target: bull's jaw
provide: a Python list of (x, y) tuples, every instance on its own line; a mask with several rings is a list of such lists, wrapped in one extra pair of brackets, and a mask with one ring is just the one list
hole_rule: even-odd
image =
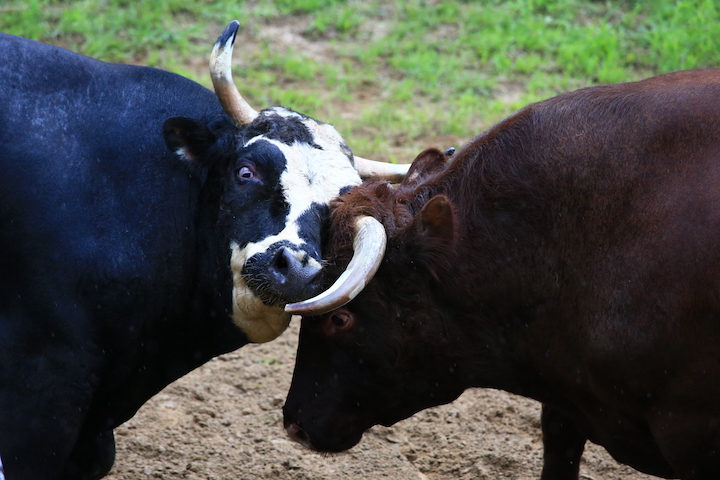
[(233, 320), (236, 325), (241, 328), (251, 342), (258, 343), (268, 342), (276, 338), (285, 331), (291, 319), (291, 315), (285, 312), (281, 306), (272, 306), (264, 304), (260, 297), (254, 294), (245, 281), (242, 275), (243, 267), (247, 258), (247, 254), (235, 244), (231, 246), (231, 266), (233, 281), (232, 301), (233, 305)]
[(284, 426), (290, 439), (299, 443), (306, 448), (314, 451), (326, 453), (338, 453), (348, 450), (358, 444), (362, 438), (364, 432), (368, 427), (363, 429), (351, 428), (341, 428), (342, 436), (339, 431), (332, 434), (319, 436), (308, 433), (297, 423), (288, 420), (289, 416), (284, 408), (285, 417)]
[[(286, 403), (283, 407), (284, 426), (289, 437), (310, 450), (328, 453), (335, 453), (349, 450), (358, 444), (366, 431), (376, 425), (388, 427), (408, 418), (423, 408), (404, 407), (403, 402), (388, 401), (388, 410), (369, 415), (361, 413), (351, 413), (348, 404), (335, 408), (331, 395), (327, 398), (312, 396), (313, 403), (302, 403), (295, 394), (292, 385)], [(348, 403), (359, 406), (363, 405), (363, 399), (354, 399)], [(443, 401), (438, 404), (447, 403)]]
[[(236, 243), (231, 244), (231, 255), (230, 264), (233, 280), (233, 320), (244, 332), (250, 341), (257, 343), (262, 343), (270, 341), (278, 337), (288, 326), (292, 315), (284, 311), (285, 302), (282, 297), (289, 292), (268, 291), (264, 293), (255, 291), (251, 285), (257, 288), (269, 279), (261, 275), (260, 279), (249, 283), (245, 276), (249, 259), (256, 257), (260, 254), (271, 251), (279, 243), (288, 242), (290, 254), (308, 264), (308, 270), (319, 273), (322, 265), (301, 248), (296, 247), (303, 244), (298, 232), (296, 223), (292, 222), (277, 235), (270, 236), (258, 242), (248, 244), (242, 248)], [(315, 293), (311, 289), (305, 297), (311, 296)], [(299, 276), (294, 279), (302, 281), (305, 277)]]

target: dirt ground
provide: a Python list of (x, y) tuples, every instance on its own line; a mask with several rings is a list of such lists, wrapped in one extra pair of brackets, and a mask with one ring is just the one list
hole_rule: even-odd
[[(212, 361), (169, 386), (145, 405), (133, 419), (116, 430), (117, 459), (109, 480), (133, 480), (145, 478), (208, 480), (223, 479), (273, 480), (388, 479), (399, 480), (494, 479), (537, 479), (541, 471), (542, 449), (539, 424), (539, 404), (499, 391), (476, 389), (467, 391), (452, 404), (426, 410), (390, 428), (375, 427), (366, 433), (361, 443), (346, 453), (334, 455), (321, 455), (308, 451), (288, 439), (282, 426), (282, 407), (291, 379), (297, 343), (299, 321), (294, 319), (289, 329), (279, 339), (264, 345), (249, 345)], [(618, 464), (600, 447), (589, 445), (583, 457), (580, 477), (587, 480), (648, 480), (653, 478)]]

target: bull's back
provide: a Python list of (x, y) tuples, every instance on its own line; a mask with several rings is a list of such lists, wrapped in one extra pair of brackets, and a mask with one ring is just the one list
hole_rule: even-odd
[(103, 63), (59, 48), (0, 33), (0, 48), (4, 57), (0, 65), (0, 237), (3, 304), (34, 305), (63, 302), (76, 305), (86, 301), (101, 312), (103, 303), (131, 312), (139, 294), (152, 306), (151, 296), (168, 295), (184, 281), (181, 273), (184, 251), (193, 245), (192, 207), (193, 185), (189, 174), (169, 152), (162, 137), (162, 124), (166, 118), (179, 115), (200, 118), (222, 112), (215, 95), (200, 85), (176, 75), (151, 68)]
[[(554, 216), (545, 220), (553, 224), (562, 240), (566, 266), (565, 292), (569, 302), (579, 305), (573, 317), (585, 319), (592, 338), (586, 345), (590, 351), (647, 353), (648, 359), (656, 355), (655, 346), (671, 337), (679, 339), (698, 329), (686, 327), (720, 316), (720, 160), (720, 68), (670, 73), (638, 82), (589, 88), (556, 97), (532, 107), (534, 154), (552, 175), (548, 182), (561, 199), (547, 208)], [(695, 341), (688, 338), (684, 350)]]

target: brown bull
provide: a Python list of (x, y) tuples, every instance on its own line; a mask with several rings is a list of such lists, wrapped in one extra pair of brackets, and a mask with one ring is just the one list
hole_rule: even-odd
[[(575, 479), (586, 439), (604, 446), (616, 460), (653, 475), (689, 479), (720, 479), (720, 69), (671, 73), (639, 82), (589, 88), (530, 105), (467, 144), (448, 165), (439, 150), (421, 153), (403, 184), (395, 188), (380, 180), (354, 188), (335, 203), (328, 246), (329, 274), (338, 277), (355, 252), (357, 256), (326, 296), (287, 308), (304, 314), (294, 379), (284, 410), (286, 427), (292, 437), (319, 451), (340, 451), (354, 446), (371, 425), (390, 425), (425, 408), (453, 401), (468, 387), (493, 387), (535, 399), (543, 403), (544, 479)], [(352, 240), (356, 231), (385, 234), (366, 261), (364, 242)], [(358, 294), (377, 264), (379, 268), (370, 283)]]

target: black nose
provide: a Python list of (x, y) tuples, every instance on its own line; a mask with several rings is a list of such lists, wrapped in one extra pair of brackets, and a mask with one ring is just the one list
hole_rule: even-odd
[(289, 437), (293, 440), (301, 444), (306, 448), (313, 449), (312, 445), (307, 434), (302, 430), (300, 426), (295, 423), (290, 423), (285, 427)]
[(307, 299), (319, 293), (322, 285), (320, 276), (321, 268), (318, 266), (313, 266), (306, 260), (302, 260), (291, 250), (285, 247), (281, 247), (276, 253), (270, 264), (270, 279), (276, 292), (288, 302), (295, 302)]

